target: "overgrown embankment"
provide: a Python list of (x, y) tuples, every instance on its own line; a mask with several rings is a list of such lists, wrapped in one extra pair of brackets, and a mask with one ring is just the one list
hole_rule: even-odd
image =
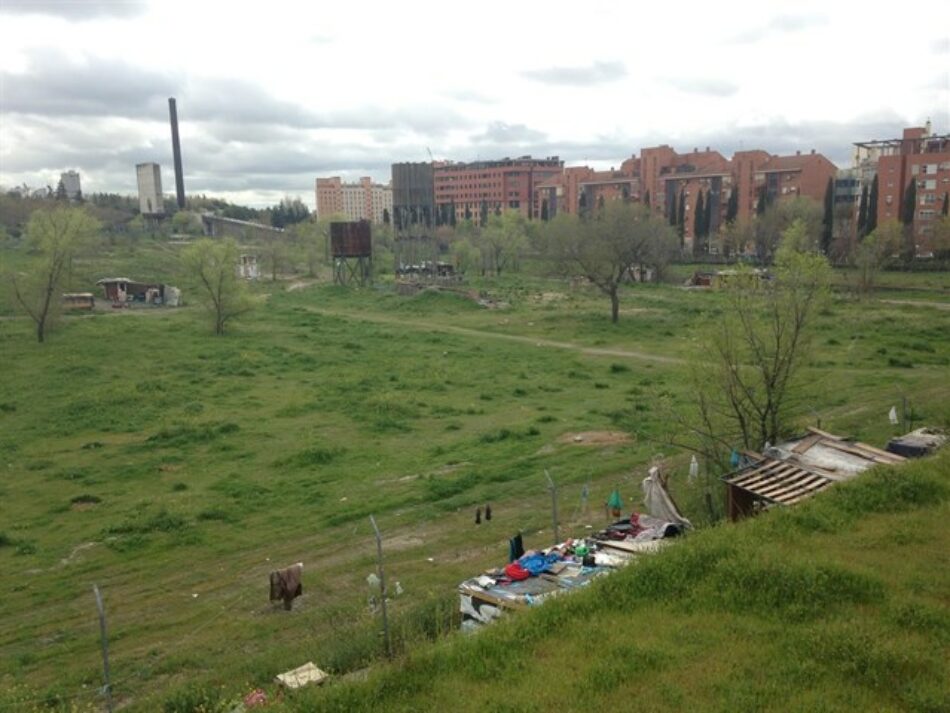
[(586, 592), (557, 600), (469, 637), (460, 635), (414, 652), (406, 659), (373, 672), (365, 682), (331, 684), (321, 690), (302, 692), (285, 702), (282, 709), (295, 711), (424, 710), (484, 711), (613, 710), (887, 710), (944, 711), (950, 709), (950, 506), (950, 451), (939, 457), (870, 473), (796, 509), (774, 512), (754, 520), (700, 532), (665, 552), (597, 583)]

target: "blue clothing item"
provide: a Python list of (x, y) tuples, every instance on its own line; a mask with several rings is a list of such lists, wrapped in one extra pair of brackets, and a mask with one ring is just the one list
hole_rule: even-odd
[(551, 565), (560, 560), (560, 556), (555, 553), (544, 555), (538, 553), (527, 555), (518, 560), (519, 564), (533, 576), (537, 576), (549, 568)]
[(737, 450), (733, 450), (731, 454), (731, 466), (736, 469), (740, 463), (740, 455)]

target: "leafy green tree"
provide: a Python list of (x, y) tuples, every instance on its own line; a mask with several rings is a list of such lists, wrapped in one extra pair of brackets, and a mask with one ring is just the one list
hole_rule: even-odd
[(171, 222), (173, 232), (181, 234), (194, 235), (200, 234), (202, 229), (201, 224), (201, 220), (197, 214), (191, 211), (185, 210), (176, 212), (172, 217)]
[(707, 192), (705, 204), (705, 210), (703, 224), (705, 244), (708, 250), (709, 240), (712, 228), (713, 209), (719, 210), (719, 205), (714, 201), (711, 193)]
[(757, 259), (760, 264), (772, 264), (784, 233), (797, 219), (801, 219), (810, 240), (817, 241), (821, 233), (822, 207), (814, 200), (804, 197), (797, 197), (771, 204), (763, 214), (756, 216), (753, 225), (753, 237)]
[(540, 219), (545, 222), (549, 220), (549, 213), (548, 200), (543, 198), (540, 211)]
[(567, 275), (581, 274), (611, 299), (611, 322), (616, 323), (619, 318), (620, 287), (628, 277), (630, 268), (638, 264), (656, 266), (659, 261), (665, 264), (676, 245), (676, 236), (666, 222), (640, 205), (611, 200), (596, 217), (586, 220), (561, 212), (544, 226), (544, 250), (559, 273)]
[(759, 189), (756, 207), (756, 214), (760, 216), (766, 212), (769, 204), (767, 190), (765, 186), (763, 186)]
[(942, 205), (941, 214), (943, 216), (948, 216), (950, 213), (950, 192), (945, 192)]
[(61, 177), (57, 184), (55, 192), (55, 199), (58, 201), (64, 201), (68, 200), (68, 195), (65, 186), (64, 182)]
[(518, 270), (521, 257), (527, 245), (526, 221), (518, 210), (507, 210), (503, 214), (490, 217), (487, 226), (481, 229), (477, 241), (482, 251), (484, 268), (499, 276), (506, 269)]
[(647, 208), (651, 208), (651, 198), (650, 191), (646, 189), (643, 199), (643, 203)]
[(828, 178), (824, 199), (824, 211), (821, 238), (821, 250), (826, 256), (830, 254), (831, 250), (834, 224), (834, 182), (832, 178)]
[(269, 213), (270, 223), (273, 227), (282, 228), (305, 221), (309, 218), (310, 214), (309, 208), (298, 198), (284, 197), (279, 204), (269, 209)]
[(34, 211), (27, 225), (26, 234), (27, 245), (35, 257), (26, 273), (10, 275), (10, 282), (16, 303), (35, 322), (37, 342), (44, 342), (49, 329), (59, 311), (62, 290), (67, 281), (72, 262), (75, 257), (93, 244), (101, 225), (83, 208), (58, 206), (51, 209), (41, 209)]
[(216, 335), (224, 334), (226, 325), (233, 319), (250, 310), (252, 305), (245, 283), (237, 277), (236, 269), (240, 250), (234, 240), (230, 238), (222, 241), (213, 241), (209, 239), (202, 239), (185, 249), (182, 254), (182, 266), (187, 276), (194, 284), (202, 301), (212, 316), (213, 328)]
[(873, 290), (877, 275), (889, 257), (900, 249), (902, 234), (901, 226), (895, 221), (888, 221), (869, 234), (856, 246), (854, 254), (854, 263), (857, 270), (857, 286), (860, 293), (866, 296), (870, 294)]
[(878, 176), (875, 174), (872, 182), (868, 200), (867, 213), (865, 225), (865, 233), (871, 233), (877, 228), (879, 189), (879, 185)]
[(670, 225), (675, 227), (677, 223), (677, 216), (678, 216), (676, 200), (676, 196), (675, 192), (670, 195), (671, 197), (668, 214), (667, 218)]

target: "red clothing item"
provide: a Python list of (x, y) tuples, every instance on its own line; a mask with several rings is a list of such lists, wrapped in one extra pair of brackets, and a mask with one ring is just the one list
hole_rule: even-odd
[(505, 567), (505, 574), (513, 581), (520, 581), (528, 578), (532, 575), (517, 562), (512, 562)]

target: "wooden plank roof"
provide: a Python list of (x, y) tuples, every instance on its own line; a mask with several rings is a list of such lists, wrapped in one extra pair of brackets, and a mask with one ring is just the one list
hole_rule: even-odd
[(728, 484), (740, 488), (757, 496), (775, 503), (790, 505), (809, 497), (829, 487), (835, 480), (810, 471), (795, 464), (771, 458), (765, 458), (724, 481)]

